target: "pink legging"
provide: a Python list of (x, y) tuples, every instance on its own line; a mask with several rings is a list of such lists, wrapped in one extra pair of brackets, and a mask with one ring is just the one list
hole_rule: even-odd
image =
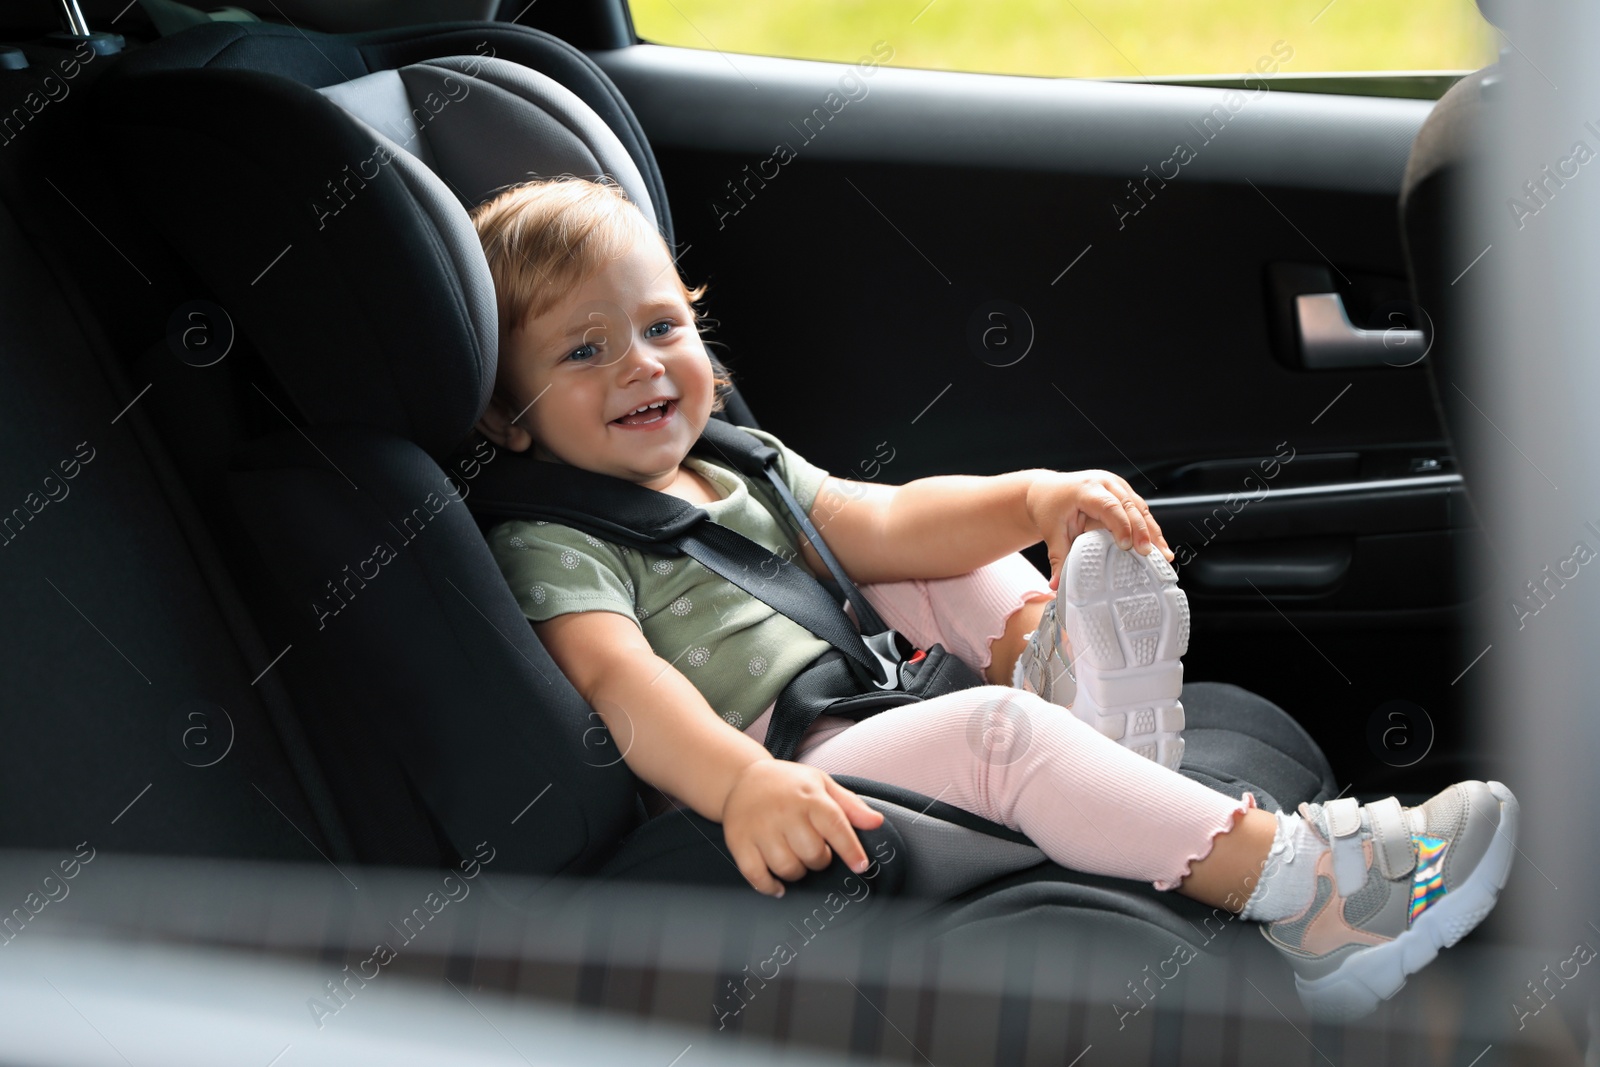
[[(822, 715), (801, 738), (795, 759), (833, 774), (853, 775), (893, 784), (951, 804), (1025, 834), (1054, 862), (1082, 872), (1148, 880), (1158, 889), (1173, 889), (1242, 812), (1256, 805), (1247, 792), (1237, 802), (1112, 742), (1068, 711), (1033, 694), (1006, 686), (987, 685), (889, 709), (858, 722)], [(990, 642), (1001, 636), (1011, 615), (1029, 601), (1054, 597), (1046, 578), (1020, 554), (1014, 554), (958, 577), (861, 585), (862, 592), (887, 623), (922, 649), (936, 643), (982, 674), (991, 662)], [(744, 732), (764, 743), (771, 705)]]

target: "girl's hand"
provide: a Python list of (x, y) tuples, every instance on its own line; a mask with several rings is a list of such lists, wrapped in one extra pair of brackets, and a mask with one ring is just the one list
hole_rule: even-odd
[(1036, 477), (1027, 492), (1027, 511), (1046, 544), (1052, 572), (1050, 588), (1058, 589), (1061, 571), (1071, 543), (1080, 533), (1099, 528), (1109, 529), (1121, 548), (1132, 548), (1145, 555), (1155, 546), (1169, 562), (1175, 557), (1146, 503), (1123, 478), (1102, 469), (1066, 473), (1047, 471)]
[(772, 874), (790, 881), (804, 876), (806, 869), (821, 870), (829, 865), (835, 852), (858, 874), (868, 867), (868, 859), (851, 826), (873, 830), (882, 824), (883, 816), (818, 768), (784, 760), (755, 760), (740, 773), (723, 806), (724, 837), (739, 869), (756, 890), (775, 897), (783, 895), (783, 886)]

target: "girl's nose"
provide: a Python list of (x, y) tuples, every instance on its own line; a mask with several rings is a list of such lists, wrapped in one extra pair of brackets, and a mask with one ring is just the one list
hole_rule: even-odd
[(627, 350), (618, 361), (619, 372), (626, 380), (638, 374), (653, 376), (664, 370), (664, 362), (651, 346), (645, 343), (639, 337), (629, 337)]

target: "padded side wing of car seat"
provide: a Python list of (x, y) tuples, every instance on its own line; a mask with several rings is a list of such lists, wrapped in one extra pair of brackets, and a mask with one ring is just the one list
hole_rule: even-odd
[(472, 228), (450, 188), (403, 150), (365, 180), (347, 164), (389, 151), (366, 126), (318, 93), (287, 79), (246, 71), (155, 71), (93, 100), (120, 154), (129, 194), (153, 226), (198, 275), (276, 375), (306, 421), (316, 424), (364, 423), (402, 435), (436, 457), (450, 453), (485, 408), (493, 385), (498, 329), (492, 279)]
[(361, 781), (406, 779), (458, 855), (468, 856), (481, 841), (498, 852), (497, 869), (532, 874), (582, 873), (605, 859), (637, 821), (637, 781), (622, 761), (597, 756), (591, 742), (600, 721), (540, 646), (461, 499), (465, 491), (413, 444), (381, 431), (358, 427), (310, 428), (268, 436), (245, 449), (227, 481), (234, 505), (267, 570), (263, 577), (288, 624), (279, 641), (289, 647), (277, 666), (306, 710), (306, 723), (365, 860), (359, 820), (367, 819), (367, 842), (378, 836), (386, 812), (371, 810), (360, 790)]

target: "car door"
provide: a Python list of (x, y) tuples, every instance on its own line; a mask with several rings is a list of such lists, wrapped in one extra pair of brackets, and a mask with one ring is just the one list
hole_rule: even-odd
[[(863, 41), (855, 63), (805, 61), (640, 43), (617, 8), (609, 19), (557, 29), (580, 40), (621, 89), (654, 147), (673, 205), (680, 267), (693, 282), (707, 281), (713, 337), (761, 424), (838, 477), (901, 483), (926, 475), (1034, 468), (1115, 470), (1148, 498), (1176, 551), (1196, 617), (1185, 677), (1239, 682), (1289, 707), (1348, 773), (1378, 773), (1435, 747), (1434, 767), (1461, 737), (1431, 735), (1450, 723), (1465, 588), (1455, 565), (1475, 531), (1427, 388), (1425, 314), (1409, 305), (1396, 211), (1402, 173), (1430, 99), (1290, 91), (1276, 81), (1294, 52), (1288, 41), (1265, 42), (1248, 76), (1201, 86), (896, 69), (894, 41)], [(1042, 544), (1026, 554), (1047, 572)]]

